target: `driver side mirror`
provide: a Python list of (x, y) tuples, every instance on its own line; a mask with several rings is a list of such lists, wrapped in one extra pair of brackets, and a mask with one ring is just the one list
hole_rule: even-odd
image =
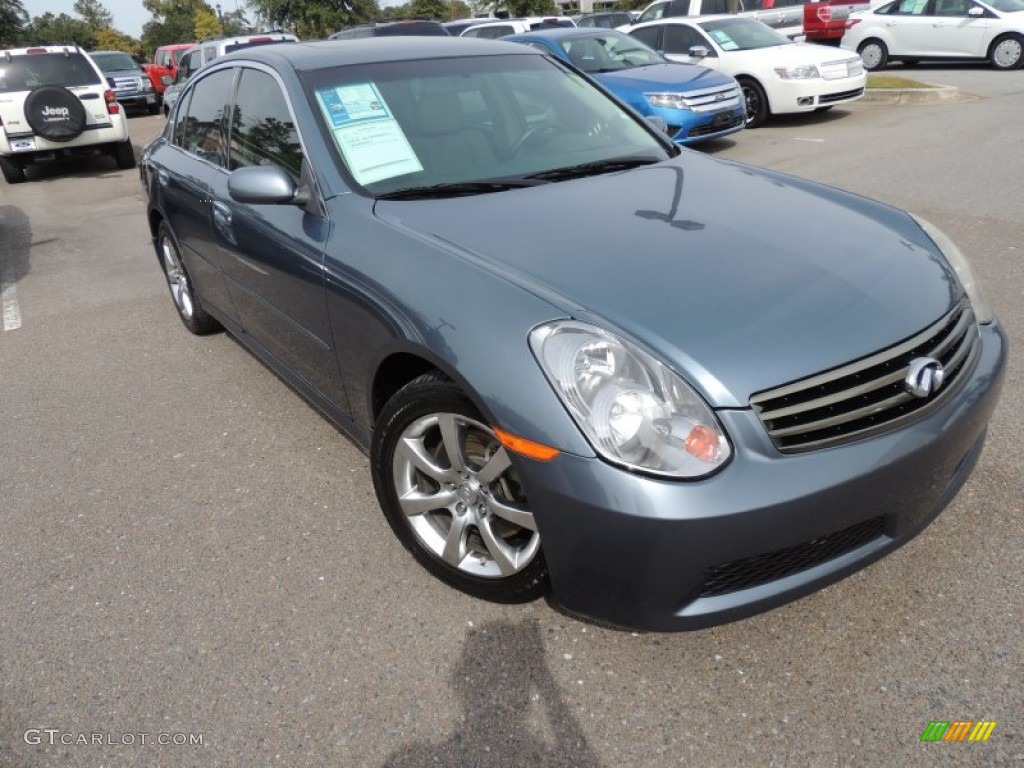
[(968, 14), (969, 17), (981, 17), (985, 15), (985, 10), (978, 6), (974, 6), (969, 9)]
[(307, 205), (311, 197), (307, 187), (297, 187), (291, 176), (280, 167), (275, 165), (259, 165), (242, 167), (232, 172), (228, 178), (228, 193), (233, 200), (243, 203), (269, 205), (291, 204), (301, 206)]
[(169, 86), (174, 83), (174, 79), (169, 75), (163, 75), (161, 78), (161, 83), (165, 86)]
[(688, 55), (693, 58), (701, 59), (709, 56), (710, 51), (707, 47), (698, 45), (690, 47), (688, 51)]

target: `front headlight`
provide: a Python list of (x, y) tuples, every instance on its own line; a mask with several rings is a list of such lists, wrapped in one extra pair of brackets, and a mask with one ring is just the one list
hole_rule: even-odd
[(980, 324), (987, 324), (993, 321), (993, 313), (985, 298), (980, 284), (967, 258), (950, 238), (932, 224), (919, 216), (911, 215), (914, 219), (934, 243), (953, 268), (973, 307), (976, 320)]
[(671, 93), (653, 92), (644, 94), (651, 105), (655, 107), (677, 109), (690, 109), (684, 96), (677, 93)]
[(821, 77), (817, 68), (818, 67), (812, 65), (791, 67), (778, 67), (774, 70), (781, 79), (808, 79)]
[(729, 459), (732, 448), (712, 411), (681, 377), (640, 349), (601, 329), (575, 321), (558, 321), (534, 328), (529, 337), (531, 348), (555, 391), (598, 454), (609, 461), (633, 469), (671, 477), (696, 478), (713, 472)]

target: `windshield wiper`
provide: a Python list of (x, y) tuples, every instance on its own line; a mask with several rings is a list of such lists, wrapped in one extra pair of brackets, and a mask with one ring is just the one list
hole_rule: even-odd
[(532, 186), (536, 186), (536, 181), (516, 180), (502, 180), (459, 182), (445, 183), (427, 186), (404, 188), (376, 196), (378, 200), (403, 200), (441, 198), (491, 193)]
[(591, 162), (530, 174), (523, 177), (529, 179), (552, 181), (564, 180), (594, 175), (620, 170), (624, 170), (657, 163), (660, 159), (648, 157), (625, 157)]

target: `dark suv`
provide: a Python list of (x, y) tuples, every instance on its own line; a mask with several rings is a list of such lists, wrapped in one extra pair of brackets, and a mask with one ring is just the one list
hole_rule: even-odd
[(159, 110), (158, 97), (148, 75), (141, 65), (128, 54), (122, 51), (94, 51), (90, 55), (106, 77), (115, 94), (117, 101), (126, 108), (143, 109), (148, 110), (150, 114), (156, 114)]
[(409, 19), (405, 20), (377, 21), (344, 28), (329, 36), (329, 40), (338, 40), (380, 36), (449, 36), (448, 30), (439, 22), (422, 19)]

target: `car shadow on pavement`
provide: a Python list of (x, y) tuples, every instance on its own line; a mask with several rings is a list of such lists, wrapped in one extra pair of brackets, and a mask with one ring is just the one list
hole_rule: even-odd
[(463, 766), (477, 768), (500, 768), (516, 766), (542, 766), (546, 768), (599, 768), (600, 763), (588, 745), (579, 724), (567, 705), (558, 684), (545, 663), (545, 649), (538, 622), (530, 620), (517, 624), (503, 620), (488, 622), (469, 631), (449, 675), (449, 686), (457, 694), (462, 710), (456, 721), (456, 730), (446, 740), (411, 743), (391, 754), (381, 768), (424, 768), (428, 766)]
[(15, 284), (30, 271), (30, 255), (32, 244), (32, 232), (30, 219), (21, 209), (14, 206), (0, 205), (0, 285)]

